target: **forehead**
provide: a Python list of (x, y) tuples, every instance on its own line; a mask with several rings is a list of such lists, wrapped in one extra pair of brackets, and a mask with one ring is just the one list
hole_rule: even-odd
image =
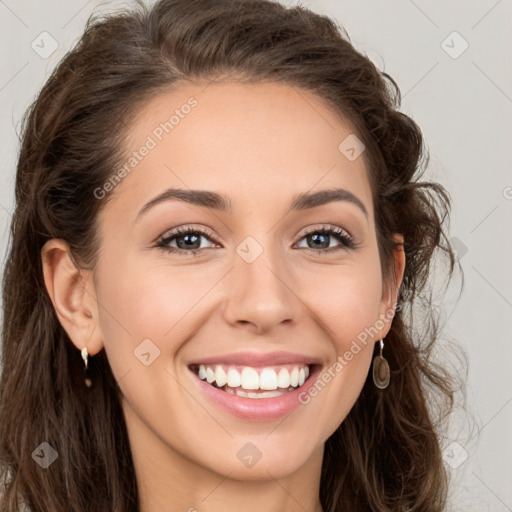
[(125, 176), (115, 188), (113, 200), (138, 206), (154, 195), (170, 187), (216, 191), (232, 197), (235, 210), (243, 205), (276, 202), (283, 204), (296, 194), (328, 188), (344, 187), (357, 194), (365, 203), (371, 215), (371, 193), (363, 157), (349, 159), (343, 151), (345, 142), (355, 135), (351, 125), (334, 112), (329, 105), (313, 93), (281, 83), (244, 84), (235, 82), (215, 83), (205, 82), (185, 85), (173, 91), (159, 94), (144, 104), (130, 124), (126, 139)]

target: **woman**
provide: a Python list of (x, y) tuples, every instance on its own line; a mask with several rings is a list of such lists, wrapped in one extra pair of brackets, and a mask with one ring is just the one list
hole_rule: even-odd
[(11, 228), (12, 242), (4, 276), (3, 365), (0, 410), (3, 487), (2, 510), (61, 511), (173, 511), (183, 510), (442, 511), (448, 490), (438, 437), (438, 412), (450, 409), (453, 379), (428, 358), (437, 336), (435, 318), (427, 314), (423, 333), (412, 320), (423, 313), (416, 303), (424, 296), (432, 259), (438, 253), (447, 257), (451, 276), (455, 259), (442, 226), (449, 212), (449, 196), (440, 184), (420, 181), (423, 147), (421, 131), (412, 119), (397, 111), (401, 97), (395, 82), (354, 49), (331, 20), (299, 7), (289, 8), (263, 0), (162, 0), (152, 7), (91, 21), (76, 48), (61, 61), (27, 115), (16, 178), (16, 209)]

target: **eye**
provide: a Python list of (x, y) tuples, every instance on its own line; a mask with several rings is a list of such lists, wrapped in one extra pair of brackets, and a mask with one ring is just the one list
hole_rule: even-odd
[[(304, 247), (308, 250), (315, 252), (334, 252), (345, 249), (353, 249), (357, 245), (353, 238), (344, 229), (337, 227), (329, 226), (320, 228), (316, 227), (308, 229), (301, 240), (305, 240), (307, 245), (311, 243), (312, 247)], [(331, 243), (334, 239), (341, 243), (333, 247)]]
[[(201, 243), (202, 239), (212, 240), (210, 233), (199, 229), (188, 227), (183, 228), (178, 228), (166, 234), (155, 246), (172, 253), (176, 253), (182, 255), (190, 254), (194, 255), (204, 249)], [(174, 246), (170, 244), (175, 244)]]

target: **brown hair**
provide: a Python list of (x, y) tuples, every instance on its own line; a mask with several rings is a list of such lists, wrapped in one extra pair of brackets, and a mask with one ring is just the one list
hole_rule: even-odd
[[(4, 272), (3, 295), (4, 310), (0, 415), (0, 469), (3, 487), (0, 508), (6, 512), (20, 511), (20, 501), (33, 512), (139, 511), (137, 485), (118, 387), (103, 350), (90, 360), (94, 388), (84, 391), (82, 359), (57, 319), (43, 280), (41, 250), (47, 240), (58, 237), (67, 241), (78, 265), (93, 268), (99, 246), (96, 223), (99, 210), (107, 201), (99, 201), (93, 193), (124, 160), (123, 142), (128, 122), (153, 95), (191, 80), (219, 80), (227, 76), (243, 82), (277, 81), (315, 93), (351, 122), (366, 147), (364, 155), (371, 181), (379, 248), (385, 283), (393, 271), (393, 233), (403, 233), (406, 267), (399, 295), (400, 304), (387, 339), (385, 354), (392, 370), (391, 383), (385, 391), (376, 388), (369, 377), (356, 404), (334, 434), (327, 440), (322, 470), (320, 498), (325, 511), (440, 511), (446, 502), (447, 482), (438, 436), (439, 423), (452, 406), (456, 379), (431, 360), (430, 354), (438, 335), (438, 323), (428, 304), (428, 278), (435, 253), (446, 257), (451, 279), (456, 259), (445, 234), (451, 200), (441, 184), (419, 181), (427, 160), (421, 132), (413, 120), (399, 111), (400, 93), (395, 82), (352, 46), (347, 35), (332, 20), (301, 7), (288, 8), (266, 0), (161, 0), (151, 8), (143, 7), (109, 16), (91, 18), (79, 43), (60, 62), (25, 116), (15, 187), (16, 207), (11, 226), (11, 244)], [(58, 452), (58, 461), (45, 471), (35, 464), (31, 454), (40, 443), (47, 442)], [(426, 311), (423, 331), (411, 319)]]

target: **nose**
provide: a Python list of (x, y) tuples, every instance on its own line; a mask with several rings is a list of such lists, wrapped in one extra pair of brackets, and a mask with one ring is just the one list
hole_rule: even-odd
[(234, 260), (234, 267), (229, 274), (229, 280), (225, 283), (226, 299), (223, 313), (225, 321), (229, 324), (238, 328), (245, 326), (251, 329), (254, 333), (263, 334), (281, 325), (297, 322), (302, 303), (293, 289), (292, 274), (287, 268), (283, 259), (276, 255), (271, 256), (270, 251), (265, 251), (253, 261), (249, 262), (237, 254)]

